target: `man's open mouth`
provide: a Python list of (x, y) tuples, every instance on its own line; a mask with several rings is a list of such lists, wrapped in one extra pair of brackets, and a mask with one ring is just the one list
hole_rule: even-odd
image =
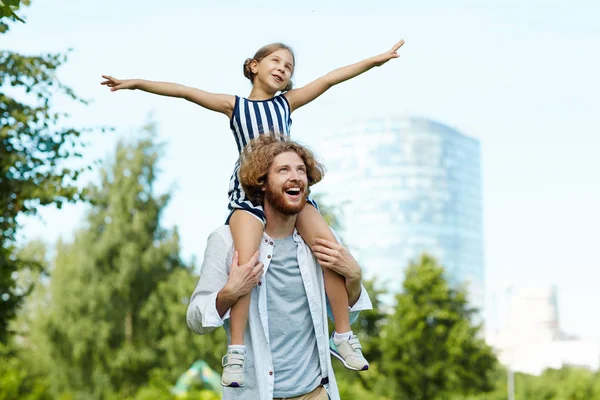
[(302, 189), (300, 188), (289, 188), (285, 190), (285, 193), (289, 195), (294, 197), (298, 196), (302, 193)]

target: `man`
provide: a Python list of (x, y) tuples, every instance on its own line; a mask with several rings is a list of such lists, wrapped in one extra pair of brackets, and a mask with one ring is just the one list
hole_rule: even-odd
[[(239, 266), (229, 227), (223, 226), (209, 236), (199, 283), (192, 296), (187, 315), (188, 327), (200, 334), (205, 334), (224, 324), (230, 341), (228, 320), (230, 308), (238, 298), (251, 292), (251, 304), (245, 338), (246, 349), (243, 354), (229, 353), (222, 362), (226, 368), (239, 368), (241, 380), (246, 375), (244, 387), (236, 388), (224, 387), (223, 399), (266, 400), (282, 398), (303, 399), (340, 399), (329, 355), (327, 303), (321, 266), (330, 268), (344, 277), (349, 298), (351, 322), (356, 319), (360, 310), (371, 309), (371, 302), (361, 283), (360, 267), (346, 249), (336, 243), (322, 240), (310, 250), (295, 229), (296, 216), (305, 205), (309, 186), (321, 180), (324, 171), (310, 151), (295, 143), (263, 135), (252, 143), (252, 151), (244, 153), (240, 170), (241, 183), (248, 194), (261, 198), (266, 217), (266, 225), (259, 252), (246, 264)], [(355, 352), (357, 357), (362, 357), (360, 345), (354, 336), (345, 346), (345, 352)]]

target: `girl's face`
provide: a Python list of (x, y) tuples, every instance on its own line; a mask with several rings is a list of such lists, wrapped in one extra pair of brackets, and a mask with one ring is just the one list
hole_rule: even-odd
[(255, 75), (255, 85), (257, 78), (266, 89), (275, 93), (284, 89), (288, 84), (293, 73), (294, 65), (294, 59), (291, 53), (286, 49), (279, 49), (268, 55), (259, 62), (253, 61), (250, 68)]

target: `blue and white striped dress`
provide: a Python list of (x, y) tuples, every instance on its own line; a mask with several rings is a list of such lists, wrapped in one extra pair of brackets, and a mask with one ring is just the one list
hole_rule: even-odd
[[(251, 140), (263, 134), (272, 134), (280, 136), (282, 140), (289, 138), (292, 121), (289, 103), (283, 93), (270, 99), (264, 100), (250, 100), (236, 96), (230, 126), (234, 136), (238, 150), (240, 154)], [(226, 222), (227, 225), (232, 214), (237, 209), (241, 209), (251, 213), (265, 224), (265, 216), (262, 206), (252, 203), (245, 193), (239, 180), (239, 169), (240, 165), (238, 160), (235, 165), (230, 181), (229, 190), (229, 210), (231, 210)], [(316, 204), (309, 196), (307, 200), (317, 208)]]

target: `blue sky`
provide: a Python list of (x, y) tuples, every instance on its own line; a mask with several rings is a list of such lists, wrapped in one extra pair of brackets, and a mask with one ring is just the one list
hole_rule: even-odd
[[(133, 136), (152, 112), (162, 140), (167, 142), (159, 190), (174, 189), (174, 197), (165, 215), (164, 225), (180, 227), (184, 256), (201, 259), (208, 233), (221, 224), (226, 214), (227, 183), (237, 152), (226, 118), (180, 100), (162, 98), (138, 92), (110, 92), (99, 84), (101, 74), (173, 81), (216, 92), (247, 95), (251, 88), (241, 72), (243, 61), (264, 44), (278, 40), (290, 44), (296, 52), (295, 85), (303, 85), (333, 69), (387, 50), (400, 38), (406, 39), (400, 58), (331, 90), (313, 103), (293, 114), (293, 138), (318, 149), (321, 128), (358, 116), (413, 115), (434, 119), (479, 139), (482, 145), (486, 279), (489, 298), (487, 315), (491, 317), (492, 295), (510, 281), (518, 288), (557, 284), (562, 329), (587, 337), (600, 337), (600, 320), (587, 310), (600, 303), (600, 261), (597, 228), (600, 224), (600, 115), (598, 108), (600, 57), (596, 49), (600, 40), (600, 4), (582, 0), (575, 6), (564, 1), (422, 1), (306, 1), (290, 3), (177, 1), (169, 4), (150, 0), (89, 2), (63, 0), (59, 1), (36, 1), (22, 13), (27, 19), (26, 25), (15, 25), (9, 34), (0, 36), (0, 47), (32, 54), (73, 49), (68, 63), (60, 70), (60, 78), (93, 103), (85, 108), (59, 99), (55, 106), (72, 114), (71, 123), (79, 126), (112, 125), (117, 133), (91, 137), (92, 147), (86, 152), (88, 159), (102, 158), (111, 152), (118, 137)], [(40, 236), (52, 244), (60, 235), (68, 239), (83, 217), (84, 206), (73, 206), (59, 211), (50, 209), (43, 211), (44, 220), (24, 218), (23, 240)], [(327, 179), (318, 189), (326, 191)]]

